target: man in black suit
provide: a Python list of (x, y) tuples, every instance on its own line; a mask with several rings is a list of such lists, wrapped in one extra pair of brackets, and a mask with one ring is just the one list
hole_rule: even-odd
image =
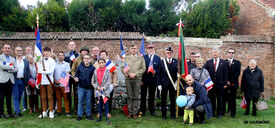
[[(161, 62), (159, 66), (159, 75), (157, 76), (157, 80), (158, 88), (161, 92), (161, 103), (162, 115), (162, 119), (165, 120), (166, 118), (167, 111), (166, 104), (168, 90), (169, 90), (170, 104), (170, 115), (172, 119), (175, 119), (176, 106), (175, 102), (176, 92), (176, 86), (177, 72), (178, 70), (177, 65), (178, 61), (172, 57), (173, 50), (172, 47), (168, 47), (166, 50), (166, 58), (161, 60)], [(167, 71), (168, 69), (168, 73)]]
[(216, 99), (217, 101), (217, 118), (221, 118), (222, 117), (223, 101), (223, 96), (224, 88), (228, 87), (227, 86), (228, 72), (228, 67), (227, 62), (219, 58), (219, 54), (220, 50), (218, 48), (214, 48), (213, 47), (212, 52), (213, 59), (208, 60), (204, 66), (205, 69), (207, 69), (214, 84), (213, 88), (212, 89), (208, 91), (208, 95), (211, 101), (212, 107), (213, 116), (215, 116), (216, 106)]
[(189, 57), (190, 57), (190, 59), (188, 63), (187, 62), (188, 67), (188, 71), (190, 74), (191, 69), (196, 68), (195, 62), (196, 58), (196, 53), (194, 52), (192, 52)]
[(233, 59), (235, 51), (234, 49), (230, 48), (228, 51), (228, 59), (224, 60), (228, 63), (228, 77), (227, 88), (225, 88), (223, 104), (223, 113), (222, 113), (224, 116), (226, 109), (226, 101), (228, 101), (228, 111), (230, 111), (231, 117), (234, 118), (235, 118), (236, 112), (236, 98), (237, 90), (239, 86), (239, 82), (238, 80), (240, 73), (241, 67), (241, 63), (239, 60)]
[(157, 80), (156, 75), (157, 77), (159, 65), (161, 60), (159, 56), (155, 55), (155, 53), (154, 44), (150, 44), (146, 46), (147, 51), (148, 55), (147, 53), (144, 57), (146, 66), (146, 72), (143, 74), (142, 79), (143, 84), (141, 87), (141, 100), (140, 109), (142, 113), (142, 115), (145, 115), (146, 109), (146, 103), (147, 91), (147, 87), (148, 89), (149, 87), (148, 109), (149, 107), (150, 114), (153, 116), (155, 116), (155, 95), (157, 84)]

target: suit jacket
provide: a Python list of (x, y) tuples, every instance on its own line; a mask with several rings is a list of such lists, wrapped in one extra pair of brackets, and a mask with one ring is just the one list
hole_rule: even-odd
[[(111, 75), (109, 70), (107, 68), (104, 72), (104, 75), (102, 79), (101, 87), (105, 88), (104, 89), (103, 92), (104, 96), (110, 97), (110, 93), (109, 89), (111, 82)], [(97, 70), (95, 70), (93, 75), (91, 84), (92, 84), (95, 89), (96, 89), (100, 86), (97, 79)]]
[(153, 69), (155, 70), (155, 74), (154, 75), (150, 72), (151, 73), (146, 73), (148, 72), (148, 68), (151, 60), (150, 59), (148, 54), (147, 53), (144, 57), (145, 62), (146, 66), (146, 69), (142, 77), (142, 80), (144, 84), (149, 84), (147, 85), (156, 84), (156, 80), (157, 80), (156, 76), (158, 75), (160, 62), (161, 60), (159, 56), (155, 55), (154, 54), (153, 61)]
[(233, 59), (232, 63), (230, 66), (229, 63), (228, 59), (224, 60), (228, 63), (228, 81), (229, 81), (231, 85), (231, 87), (233, 83), (233, 87), (237, 89), (239, 86), (239, 79), (238, 81), (241, 69), (241, 62), (238, 60)]
[(14, 80), (15, 76), (15, 75), (13, 74), (17, 72), (17, 68), (15, 67), (14, 66), (16, 62), (14, 58), (10, 56), (9, 57), (9, 62), (13, 64), (13, 66), (10, 66), (7, 62), (6, 58), (4, 54), (1, 54), (0, 57), (0, 83), (5, 83), (9, 81), (7, 80), (11, 80), (12, 84), (16, 83), (15, 82), (15, 78)]
[[(30, 78), (30, 69), (29, 62), (25, 59), (23, 59), (24, 65), (24, 85), (27, 86), (28, 86), (28, 82)], [(17, 73), (13, 74), (15, 75), (15, 78), (17, 78)]]
[(228, 77), (228, 63), (221, 59), (220, 59), (218, 67), (216, 72), (215, 73), (214, 65), (214, 61), (215, 60), (211, 59), (209, 60), (205, 63), (204, 68), (207, 69), (210, 75), (212, 82), (213, 80), (214, 86), (212, 87), (220, 88), (224, 88), (224, 85), (227, 85)]
[[(172, 84), (170, 80), (166, 71), (165, 66), (163, 60), (161, 60), (158, 71), (159, 71), (159, 74), (157, 76), (157, 85), (162, 85), (162, 87), (168, 87), (169, 84)], [(165, 57), (165, 63), (166, 63), (171, 76), (174, 82), (177, 80), (177, 75), (178, 69), (177, 65), (178, 61), (176, 59), (172, 58), (172, 60), (171, 64), (168, 63)]]

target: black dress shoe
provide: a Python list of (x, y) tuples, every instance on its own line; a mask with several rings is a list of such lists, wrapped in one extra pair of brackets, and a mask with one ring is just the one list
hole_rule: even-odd
[(77, 121), (83, 120), (82, 119), (82, 117), (78, 116)]
[(235, 115), (231, 116), (231, 117), (235, 119), (237, 117)]
[(86, 119), (89, 120), (93, 120), (92, 116), (87, 116)]
[(175, 116), (171, 116), (171, 120), (172, 118), (173, 120), (177, 118)]
[(18, 117), (22, 117), (24, 116), (20, 113), (16, 113), (15, 116)]
[(15, 118), (17, 117), (15, 115), (11, 114), (7, 116), (10, 118), (16, 119)]
[(55, 115), (60, 116), (61, 114), (61, 112), (56, 112)]
[(245, 112), (244, 115), (249, 115), (249, 113)]
[(7, 119), (7, 118), (3, 113), (1, 116), (0, 114), (0, 118)]
[(201, 123), (199, 124), (205, 124), (206, 123), (205, 120), (203, 120), (199, 122)]
[(166, 116), (165, 118), (163, 115), (162, 120), (166, 120)]

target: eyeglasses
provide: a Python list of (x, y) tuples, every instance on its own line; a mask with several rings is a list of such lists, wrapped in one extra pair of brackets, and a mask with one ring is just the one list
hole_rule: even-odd
[(104, 64), (106, 62), (97, 62), (100, 64)]
[(89, 58), (82, 58), (85, 59), (91, 59)]
[(233, 52), (227, 52), (233, 54), (235, 53)]
[(21, 52), (23, 50), (17, 50), (15, 51), (20, 51)]

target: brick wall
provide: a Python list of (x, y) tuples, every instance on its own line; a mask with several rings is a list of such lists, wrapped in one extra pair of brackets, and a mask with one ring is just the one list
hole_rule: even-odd
[(239, 16), (239, 20), (237, 21), (235, 29), (237, 30), (237, 34), (240, 35), (258, 35), (275, 36), (275, 32), (271, 30), (273, 29), (272, 28), (275, 24), (275, 19), (274, 17), (275, 13), (275, 9), (273, 9), (263, 4), (261, 1), (257, 0), (238, 0), (238, 3), (240, 7)]
[[(221, 39), (195, 38), (185, 37), (186, 54), (188, 58), (191, 52), (200, 52), (205, 60), (211, 58), (211, 48), (216, 47), (220, 47), (221, 51), (221, 58), (226, 59), (226, 50), (232, 46), (236, 51), (236, 58), (242, 62), (242, 70), (246, 68), (250, 59), (257, 59), (259, 68), (263, 70), (265, 81), (265, 92), (267, 96), (275, 96), (274, 65), (274, 44), (271, 37), (261, 36), (231, 36), (221, 37)], [(107, 33), (100, 33), (93, 36), (91, 33), (88, 37), (77, 38), (73, 39), (76, 44), (78, 52), (82, 46), (88, 46), (91, 50), (94, 46), (98, 46), (102, 50), (106, 50), (111, 58), (111, 59), (115, 59), (115, 55), (119, 54), (120, 44), (120, 38), (119, 33), (112, 33), (111, 36)], [(42, 46), (48, 46), (52, 48), (56, 52), (61, 50), (66, 51), (66, 46), (68, 42), (72, 39), (70, 35), (66, 37), (67, 33), (47, 33), (48, 36), (43, 37), (44, 33), (41, 34), (42, 42)], [(11, 44), (13, 50), (18, 44), (23, 47), (28, 46), (34, 46), (35, 41), (33, 33), (21, 34), (16, 33), (11, 35), (0, 35), (0, 47), (5, 43)], [(171, 45), (174, 49), (174, 57), (177, 58), (178, 44), (178, 38), (147, 37), (145, 37), (145, 45), (148, 43), (154, 43), (155, 45), (156, 53), (162, 57), (164, 57), (165, 53), (165, 48)], [(142, 35), (137, 33), (122, 33), (124, 48), (126, 51), (130, 43), (136, 43), (139, 47)], [(58, 34), (59, 39), (52, 38), (53, 35), (57, 36)], [(79, 33), (75, 33), (79, 35), (84, 35)]]

